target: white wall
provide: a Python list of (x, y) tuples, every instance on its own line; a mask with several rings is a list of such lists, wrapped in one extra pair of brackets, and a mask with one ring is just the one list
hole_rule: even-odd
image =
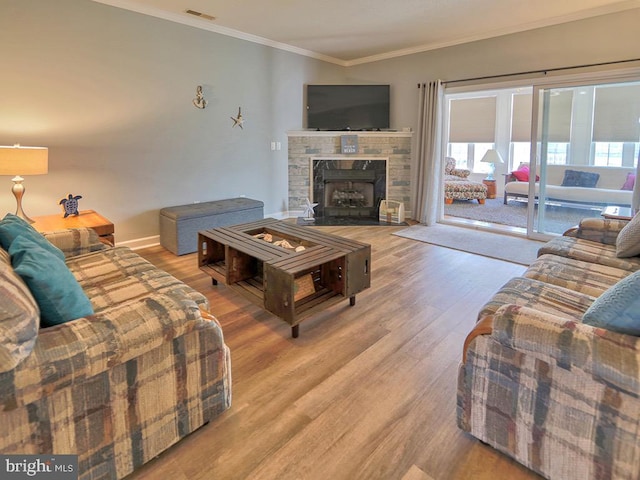
[[(117, 242), (158, 235), (158, 209), (168, 206), (244, 195), (264, 201), (266, 214), (276, 214), (287, 210), (287, 131), (302, 127), (303, 84), (314, 82), (342, 82), (344, 70), (339, 66), (85, 0), (3, 0), (0, 6), (0, 56), (4, 65), (0, 77), (0, 145), (15, 144), (49, 146), (49, 175), (26, 177), (25, 211), (32, 216), (59, 212), (58, 202), (70, 193), (82, 195), (80, 209), (96, 209), (116, 224)], [(0, 177), (0, 212), (15, 212), (15, 200), (10, 191), (10, 177)], [(209, 103), (203, 111), (191, 105), (200, 84)], [(237, 114), (239, 105), (246, 120), (243, 130), (233, 126), (230, 117)], [(283, 149), (272, 153), (269, 142), (280, 141)]]

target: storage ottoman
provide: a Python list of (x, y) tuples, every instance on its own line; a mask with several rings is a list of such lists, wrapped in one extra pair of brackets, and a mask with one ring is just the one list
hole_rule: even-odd
[(177, 255), (197, 252), (197, 245), (198, 231), (260, 220), (264, 218), (264, 205), (262, 201), (245, 198), (229, 199), (162, 208), (160, 212), (160, 242), (162, 246)]

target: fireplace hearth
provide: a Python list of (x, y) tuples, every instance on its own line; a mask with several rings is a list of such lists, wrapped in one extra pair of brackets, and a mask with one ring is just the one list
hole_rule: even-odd
[[(379, 160), (337, 159), (319, 160), (313, 160), (313, 202), (319, 204), (316, 208), (316, 218), (321, 221), (337, 217), (347, 217), (377, 219), (380, 202), (386, 197), (386, 162), (383, 158)], [(348, 222), (348, 218), (342, 219)]]

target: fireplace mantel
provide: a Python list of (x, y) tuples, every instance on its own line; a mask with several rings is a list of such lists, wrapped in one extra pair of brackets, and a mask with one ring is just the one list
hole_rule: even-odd
[[(387, 200), (394, 200), (404, 203), (408, 218), (410, 218), (411, 198), (411, 154), (412, 132), (328, 131), (301, 130), (288, 132), (289, 210), (291, 216), (301, 215), (307, 199), (312, 198), (312, 192), (310, 164), (313, 159), (350, 159), (387, 160)], [(341, 139), (343, 135), (358, 135), (358, 152), (349, 154), (341, 154)]]
[(286, 136), (291, 137), (339, 137), (343, 135), (356, 135), (359, 137), (379, 137), (402, 138), (412, 138), (412, 132), (396, 131), (354, 131), (352, 130), (336, 131), (300, 130), (298, 131), (288, 131)]

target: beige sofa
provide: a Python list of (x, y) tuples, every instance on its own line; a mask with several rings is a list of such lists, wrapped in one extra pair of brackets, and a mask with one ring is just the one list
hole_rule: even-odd
[[(478, 315), (478, 322), (465, 341), (458, 377), (457, 420), (460, 428), (509, 456), (548, 479), (567, 480), (609, 479), (624, 480), (638, 479), (640, 475), (640, 336), (623, 333), (585, 323), (585, 315), (598, 299), (607, 299), (618, 305), (631, 295), (633, 302), (627, 311), (640, 312), (635, 289), (640, 292), (640, 256), (621, 258), (617, 256), (618, 234), (627, 223), (619, 220), (590, 219), (581, 221), (580, 226), (549, 242), (540, 249), (538, 258), (522, 276), (510, 280), (487, 302)], [(618, 287), (623, 284), (632, 288), (622, 295)], [(613, 313), (616, 320), (627, 316)]]
[(205, 297), (127, 248), (105, 246), (92, 229), (70, 229), (44, 235), (64, 253), (66, 265), (90, 301), (95, 313), (54, 326), (40, 329), (40, 309), (27, 285), (12, 267), (13, 257), (0, 247), (0, 426), (0, 452), (4, 454), (78, 454), (80, 479), (120, 479), (223, 412), (231, 403), (230, 355), (217, 320), (208, 313), (208, 302)]
[[(632, 201), (632, 191), (621, 189), (626, 180), (628, 173), (635, 173), (635, 168), (617, 167), (601, 167), (578, 165), (548, 165), (545, 198), (557, 202), (590, 205), (613, 205), (629, 207)], [(562, 186), (564, 176), (566, 170), (580, 171), (598, 174), (599, 178), (595, 188), (572, 186)], [(507, 176), (504, 191), (504, 203), (507, 204), (509, 198), (528, 198), (529, 183), (519, 181), (511, 174)], [(537, 200), (539, 193), (539, 182), (535, 183), (535, 194)]]

